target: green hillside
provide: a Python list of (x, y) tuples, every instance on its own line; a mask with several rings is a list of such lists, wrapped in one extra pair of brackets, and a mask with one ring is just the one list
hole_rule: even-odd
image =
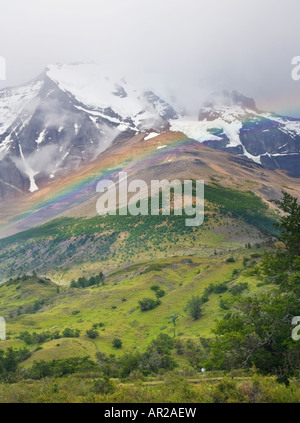
[[(158, 388), (156, 397), (151, 387), (167, 382), (167, 386), (177, 383), (176, 398), (180, 400), (193, 383), (196, 387), (190, 391), (190, 401), (212, 401), (216, 398), (224, 402), (222, 383), (227, 383), (222, 369), (201, 375), (201, 370), (210, 353), (211, 341), (217, 339), (214, 331), (216, 324), (228, 310), (231, 300), (272, 292), (275, 288), (274, 284), (263, 284), (255, 269), (266, 252), (273, 251), (276, 215), (253, 193), (236, 191), (213, 184), (206, 188), (205, 219), (203, 226), (193, 228), (185, 227), (185, 216), (111, 216), (86, 219), (60, 218), (41, 226), (5, 239), (1, 240), (0, 267), (3, 282), (0, 286), (0, 316), (6, 317), (7, 339), (1, 342), (0, 361), (3, 382), (15, 382), (16, 401), (50, 401), (55, 398), (60, 401), (123, 401), (131, 397), (130, 390), (139, 384), (140, 400), (162, 400), (162, 391)], [(262, 403), (268, 392), (274, 398), (274, 380), (268, 377), (261, 380)], [(239, 384), (257, 383), (250, 378), (256, 377), (249, 368), (240, 370)], [(0, 384), (0, 390), (5, 402), (14, 395), (9, 386)], [(38, 394), (35, 388), (42, 378), (45, 382), (42, 394)], [(230, 389), (229, 397), (235, 398), (240, 385), (236, 385)], [(196, 318), (190, 306), (196, 302), (199, 306)], [(214, 388), (209, 390), (201, 383), (209, 379)], [(6, 369), (13, 365), (15, 370), (12, 374)], [(77, 391), (77, 381), (84, 391)], [(170, 391), (169, 400), (175, 400)], [(62, 397), (56, 395), (62, 389)], [(288, 391), (279, 395), (291, 395)]]
[[(229, 290), (236, 285), (246, 282), (251, 291), (258, 289), (255, 278), (248, 276), (245, 269), (259, 259), (261, 249), (237, 249), (232, 255), (218, 254), (208, 258), (197, 255), (175, 257), (146, 262), (123, 268), (108, 275), (104, 281), (104, 285), (81, 288), (60, 287), (46, 279), (36, 276), (13, 279), (0, 286), (0, 314), (6, 318), (9, 339), (1, 343), (1, 347), (29, 347), (33, 354), (25, 363), (29, 364), (36, 360), (50, 360), (75, 356), (95, 355), (97, 351), (119, 354), (136, 349), (144, 349), (152, 339), (163, 333), (173, 337), (175, 328), (175, 335), (184, 340), (201, 337), (210, 337), (214, 322), (221, 312), (220, 301), (232, 296)], [(211, 284), (220, 285), (225, 284), (225, 292), (217, 293), (212, 291), (203, 307), (203, 317), (195, 321), (184, 312), (187, 301), (193, 296), (203, 296), (205, 288), (209, 288)], [(145, 298), (156, 298), (152, 286), (157, 286), (164, 291), (164, 295), (160, 298), (161, 304), (152, 310), (142, 312), (139, 307), (139, 301)], [(28, 343), (19, 335), (25, 332), (45, 335), (45, 340)], [(81, 331), (79, 337), (71, 337), (63, 336), (63, 331), (68, 328)], [(122, 339), (123, 348), (115, 351), (112, 344), (114, 338)], [(94, 339), (90, 339), (85, 332), (94, 327), (100, 334)], [(179, 316), (175, 327), (170, 320), (170, 316), (176, 312)]]
[(95, 274), (99, 271), (107, 272), (126, 265), (175, 255), (198, 254), (208, 257), (216, 251), (221, 252), (242, 247), (246, 243), (262, 243), (275, 231), (274, 224), (275, 216), (261, 199), (249, 191), (245, 192), (226, 188), (214, 183), (205, 187), (205, 217), (203, 225), (196, 227), (185, 227), (186, 216), (111, 216), (75, 219), (71, 218), (60, 218), (39, 227), (31, 229), (0, 241), (0, 278), (2, 282), (9, 278), (36, 270), (39, 274), (46, 275), (56, 282), (62, 284), (70, 284), (71, 280), (80, 276)]

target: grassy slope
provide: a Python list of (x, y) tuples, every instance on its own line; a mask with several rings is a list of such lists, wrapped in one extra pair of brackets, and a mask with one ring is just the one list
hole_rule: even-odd
[[(63, 357), (93, 355), (98, 351), (120, 354), (124, 351), (144, 347), (160, 333), (174, 334), (169, 318), (172, 313), (180, 314), (176, 328), (176, 334), (184, 338), (203, 336), (208, 337), (221, 310), (219, 306), (220, 296), (214, 293), (203, 307), (203, 318), (193, 322), (183, 311), (187, 302), (193, 295), (201, 295), (208, 284), (228, 281), (228, 286), (233, 283), (248, 281), (251, 290), (255, 290), (257, 282), (242, 273), (236, 278), (232, 278), (233, 269), (243, 270), (243, 258), (256, 250), (245, 249), (245, 243), (262, 243), (269, 239), (265, 234), (272, 226), (273, 217), (263, 202), (251, 192), (234, 191), (216, 184), (206, 187), (206, 211), (204, 224), (197, 228), (187, 228), (183, 217), (178, 216), (136, 217), (98, 217), (90, 219), (61, 219), (1, 241), (0, 268), (2, 276), (29, 271), (35, 268), (39, 274), (50, 276), (52, 280), (61, 285), (58, 293), (56, 284), (44, 280), (32, 279), (0, 286), (0, 314), (7, 319), (7, 328), (10, 339), (1, 343), (1, 347), (26, 345), (17, 338), (21, 331), (37, 332), (63, 330), (67, 327), (81, 330), (80, 338), (66, 338), (47, 342), (35, 351), (27, 363), (42, 359), (48, 360)], [(82, 289), (72, 289), (68, 287), (71, 279), (95, 274), (103, 270), (107, 273), (105, 286)], [(142, 313), (138, 308), (138, 301), (146, 297), (156, 298), (150, 287), (155, 284), (167, 291), (158, 308)], [(85, 335), (85, 331), (100, 322), (104, 323), (98, 338), (91, 340)], [(44, 300), (42, 307), (34, 314), (24, 314), (26, 307), (33, 305), (36, 300)], [(121, 351), (112, 349), (112, 340), (116, 337), (123, 339), (123, 347)], [(226, 258), (232, 255), (236, 258), (236, 263), (226, 263)], [(227, 292), (223, 296), (232, 295)]]
[(177, 255), (190, 254), (200, 254), (207, 257), (211, 255), (216, 248), (218, 252), (239, 248), (248, 242), (255, 243), (263, 242), (265, 233), (273, 230), (274, 217), (263, 202), (251, 192), (243, 192), (226, 188), (214, 183), (205, 187), (205, 220), (202, 226), (195, 228), (185, 227), (185, 216), (112, 216), (74, 219), (66, 218), (58, 219), (41, 226), (0, 241), (0, 281), (37, 269), (39, 274), (47, 275), (57, 283), (66, 284), (82, 275), (91, 275), (100, 271), (106, 272), (135, 263)]
[[(135, 348), (144, 348), (151, 339), (162, 333), (173, 335), (173, 327), (169, 322), (169, 316), (173, 313), (181, 314), (175, 330), (178, 337), (186, 338), (202, 336), (211, 336), (211, 330), (214, 326), (214, 321), (220, 313), (219, 302), (221, 296), (225, 297), (232, 295), (228, 292), (221, 294), (212, 294), (208, 302), (203, 307), (203, 317), (195, 322), (185, 314), (184, 310), (187, 300), (193, 295), (202, 295), (204, 288), (211, 283), (230, 281), (227, 286), (242, 281), (247, 281), (251, 290), (256, 290), (257, 281), (241, 273), (237, 278), (232, 278), (232, 271), (236, 269), (243, 270), (242, 258), (255, 250), (241, 249), (234, 253), (236, 263), (226, 263), (226, 253), (208, 258), (200, 256), (168, 258), (144, 263), (140, 266), (132, 266), (115, 272), (107, 277), (105, 286), (82, 289), (60, 288), (59, 294), (53, 284), (45, 285), (34, 279), (28, 281), (10, 285), (5, 284), (0, 289), (0, 315), (7, 317), (7, 328), (10, 339), (1, 343), (1, 347), (24, 346), (23, 342), (16, 338), (21, 331), (37, 332), (61, 330), (67, 327), (81, 330), (80, 338), (64, 338), (47, 342), (27, 360), (27, 365), (36, 360), (47, 360), (71, 356), (93, 355), (98, 351), (117, 354)], [(139, 299), (146, 297), (154, 297), (153, 292), (150, 288), (153, 284), (160, 285), (166, 292), (159, 307), (153, 310), (143, 313), (137, 308)], [(37, 313), (16, 315), (18, 308), (31, 305), (36, 299), (45, 298), (45, 305)], [(85, 334), (86, 330), (91, 328), (93, 324), (104, 322), (104, 327), (99, 329), (101, 336), (91, 341)], [(112, 341), (116, 336), (123, 340), (123, 347), (120, 351), (112, 349)], [(76, 315), (71, 314), (75, 310), (81, 311)]]

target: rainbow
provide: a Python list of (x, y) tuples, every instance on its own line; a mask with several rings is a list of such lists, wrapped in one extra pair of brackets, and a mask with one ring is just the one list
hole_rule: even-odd
[(96, 212), (96, 203), (98, 196), (96, 189), (97, 184), (100, 180), (107, 179), (117, 182), (119, 171), (125, 171), (129, 174), (165, 161), (169, 156), (173, 156), (181, 153), (191, 144), (199, 144), (195, 141), (186, 139), (181, 135), (176, 134), (176, 136), (170, 136), (171, 139), (163, 140), (164, 145), (153, 146), (153, 143), (147, 145), (142, 149), (138, 148), (133, 157), (124, 156), (121, 161), (112, 166), (112, 162), (102, 166), (100, 161), (98, 166), (94, 166), (92, 172), (85, 173), (81, 170), (75, 175), (71, 181), (67, 179), (64, 185), (60, 187), (52, 189), (49, 194), (49, 189), (45, 188), (45, 193), (43, 196), (43, 191), (34, 193), (28, 197), (29, 206), (25, 207), (22, 211), (16, 214), (6, 223), (0, 226), (0, 237), (4, 237), (10, 234), (23, 231), (43, 224), (51, 220), (56, 218), (77, 206), (95, 198), (95, 214)]

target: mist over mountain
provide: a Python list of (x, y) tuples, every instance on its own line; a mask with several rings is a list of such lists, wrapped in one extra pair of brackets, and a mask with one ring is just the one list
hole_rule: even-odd
[(10, 182), (16, 190), (23, 189), (25, 185), (30, 192), (36, 191), (43, 182), (78, 168), (80, 164), (90, 162), (109, 146), (117, 136), (131, 136), (149, 128), (159, 131), (167, 129), (169, 119), (178, 117), (175, 110), (151, 91), (140, 91), (132, 87), (124, 80), (114, 81), (102, 74), (100, 66), (89, 64), (78, 64), (66, 66), (50, 66), (36, 79), (21, 87), (3, 89), (0, 94), (0, 179), (6, 181), (8, 173), (16, 175)]
[(260, 111), (253, 100), (237, 92), (222, 91), (213, 94), (203, 105), (199, 104), (199, 116), (190, 116), (180, 104), (180, 99), (173, 100), (171, 95), (167, 100), (157, 95), (155, 87), (151, 89), (137, 86), (123, 78), (117, 81), (105, 74), (101, 66), (93, 63), (77, 63), (68, 65), (51, 65), (37, 78), (23, 86), (1, 89), (0, 94), (0, 190), (1, 199), (16, 196), (23, 192), (34, 192), (51, 180), (67, 174), (77, 168), (94, 160), (116, 140), (129, 138), (141, 133), (163, 133), (169, 131), (179, 131), (188, 136), (213, 148), (244, 156), (271, 169), (280, 169), (294, 176), (300, 176), (299, 160), (300, 148), (300, 120)]

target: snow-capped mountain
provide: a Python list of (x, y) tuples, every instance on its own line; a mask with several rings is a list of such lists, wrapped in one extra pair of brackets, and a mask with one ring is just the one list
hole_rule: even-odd
[(191, 117), (178, 113), (171, 100), (167, 102), (155, 93), (156, 89), (150, 90), (136, 87), (123, 79), (119, 81), (105, 75), (102, 67), (96, 64), (73, 64), (69, 65), (51, 65), (37, 78), (24, 86), (2, 89), (0, 93), (0, 199), (36, 191), (47, 183), (95, 159), (115, 141), (131, 137), (142, 132), (149, 134), (170, 131), (178, 131), (215, 149), (223, 150), (236, 155), (243, 155), (256, 162), (273, 169), (282, 169), (295, 176), (300, 176), (300, 120), (280, 116), (258, 110), (253, 100), (235, 92), (223, 92), (215, 95), (201, 107), (198, 117)]
[(94, 159), (111, 144), (116, 137), (134, 135), (138, 132), (150, 129), (158, 131), (166, 130), (169, 120), (177, 117), (175, 110), (153, 92), (139, 90), (127, 83), (125, 79), (116, 82), (104, 76), (101, 67), (95, 64), (75, 64), (71, 65), (53, 65), (48, 67), (40, 77), (24, 86), (0, 90), (0, 197), (14, 194), (18, 195), (20, 190), (36, 191), (41, 184)]
[(198, 120), (187, 117), (177, 120), (171, 121), (171, 130), (184, 132), (188, 136), (213, 148), (229, 152), (233, 154), (246, 156), (250, 159), (271, 169), (282, 169), (295, 176), (300, 176), (300, 119), (296, 119), (280, 116), (273, 113), (268, 113), (258, 110), (254, 100), (236, 92), (225, 91), (213, 95), (210, 100), (204, 103), (199, 112)]

